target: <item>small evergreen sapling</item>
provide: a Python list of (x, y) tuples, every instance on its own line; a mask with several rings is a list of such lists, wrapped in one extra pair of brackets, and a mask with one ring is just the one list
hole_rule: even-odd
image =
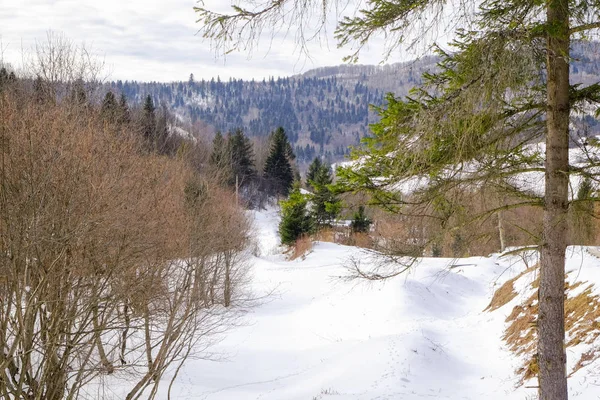
[(362, 205), (360, 205), (357, 212), (354, 213), (353, 218), (351, 224), (351, 229), (353, 233), (366, 233), (369, 231), (372, 221), (366, 216), (365, 211), (365, 207)]
[(301, 193), (299, 185), (295, 185), (289, 195), (288, 199), (281, 202), (281, 221), (279, 225), (279, 233), (282, 244), (289, 245), (294, 243), (302, 236), (308, 234), (312, 231), (313, 224), (311, 216), (307, 209), (308, 197)]
[(311, 164), (309, 166), (306, 178), (306, 184), (307, 188), (312, 188), (312, 186), (311, 181), (315, 180), (316, 177), (318, 173), (321, 169), (323, 165), (319, 157), (315, 157)]
[(331, 187), (333, 180), (332, 174), (330, 168), (325, 165), (321, 165), (314, 175), (314, 179), (309, 179), (308, 182), (313, 189), (314, 193), (311, 199), (312, 205), (312, 213), (317, 227), (321, 227), (330, 225), (332, 221), (336, 219), (341, 210), (341, 202), (336, 194), (332, 191)]

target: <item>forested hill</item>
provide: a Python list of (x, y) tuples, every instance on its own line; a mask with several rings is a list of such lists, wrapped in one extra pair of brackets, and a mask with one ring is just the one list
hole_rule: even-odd
[(368, 125), (376, 120), (376, 114), (370, 109), (369, 104), (381, 105), (386, 93), (392, 91), (398, 94), (406, 94), (411, 87), (418, 83), (422, 71), (435, 66), (434, 60), (430, 58), (420, 61), (383, 66), (348, 65), (311, 70), (301, 75), (255, 81), (235, 80), (223, 81), (219, 78), (168, 83), (119, 81), (109, 84), (116, 90), (124, 93), (132, 104), (140, 104), (148, 93), (152, 95), (156, 104), (164, 104), (182, 118), (196, 124), (207, 125), (207, 132), (226, 131), (241, 127), (251, 136), (265, 136), (278, 127), (284, 127), (300, 161), (308, 160), (321, 153), (329, 155), (334, 159), (340, 159), (348, 150), (348, 146), (357, 144), (360, 138), (368, 133)]
[[(284, 127), (300, 161), (308, 161), (318, 154), (323, 154), (333, 160), (339, 160), (348, 150), (348, 146), (357, 144), (360, 138), (368, 133), (368, 125), (376, 121), (377, 115), (370, 109), (369, 104), (380, 105), (386, 93), (391, 92), (402, 96), (419, 83), (422, 72), (435, 68), (436, 58), (426, 57), (419, 60), (383, 66), (361, 65), (346, 65), (314, 69), (300, 75), (257, 81), (232, 80), (224, 81), (217, 77), (210, 80), (194, 80), (192, 76), (186, 81), (168, 83), (114, 82), (110, 84), (116, 90), (124, 93), (132, 104), (139, 104), (148, 94), (152, 95), (156, 104), (164, 104), (183, 120), (202, 126), (208, 134), (217, 130), (226, 131), (241, 127), (251, 136), (265, 136), (279, 126)], [(583, 46), (576, 43), (573, 73), (575, 82), (591, 83), (600, 80), (600, 44), (593, 43)], [(595, 119), (589, 118), (590, 132), (597, 132), (599, 128)]]

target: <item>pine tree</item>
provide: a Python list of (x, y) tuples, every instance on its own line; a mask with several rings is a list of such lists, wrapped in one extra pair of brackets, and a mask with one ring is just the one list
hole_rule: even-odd
[(101, 115), (103, 119), (109, 122), (116, 122), (118, 117), (119, 109), (114, 93), (110, 91), (106, 93), (106, 94), (103, 100), (101, 108)]
[(292, 162), (295, 157), (291, 145), (288, 140), (284, 129), (280, 127), (276, 131), (271, 134), (271, 146), (270, 153), (266, 160), (264, 171), (264, 177), (269, 189), (270, 194), (276, 196), (287, 196), (294, 182), (294, 173), (292, 167)]
[(88, 105), (87, 101), (86, 84), (82, 80), (78, 80), (73, 83), (69, 97), (69, 100), (72, 105), (79, 108), (86, 108)]
[(5, 67), (1, 67), (3, 68), (0, 68), (0, 91), (4, 90), (3, 89), (7, 84), (9, 80), (9, 76), (8, 72)]
[(230, 187), (236, 185), (236, 179), (240, 187), (248, 186), (253, 182), (257, 175), (255, 166), (253, 146), (249, 138), (245, 136), (241, 129), (237, 129), (233, 134), (229, 133), (227, 143), (227, 153), (229, 157), (231, 168), (231, 175), (229, 183)]
[(320, 157), (315, 157), (311, 164), (310, 164), (307, 172), (306, 181), (306, 186), (310, 188), (312, 187), (310, 182), (314, 180), (321, 168), (323, 164), (322, 163)]
[(332, 221), (336, 219), (341, 209), (341, 202), (336, 194), (332, 191), (331, 186), (333, 180), (330, 168), (322, 164), (318, 171), (316, 171), (314, 179), (309, 181), (310, 184), (314, 191), (311, 199), (312, 207), (311, 211), (317, 228), (330, 225)]
[(168, 109), (163, 105), (160, 109), (156, 122), (154, 140), (154, 147), (156, 152), (160, 154), (168, 154), (171, 150), (168, 148), (170, 132), (169, 127), (169, 123), (170, 115)]
[(594, 225), (594, 201), (592, 200), (596, 195), (596, 188), (591, 178), (587, 177), (580, 182), (578, 190), (570, 211), (572, 215), (572, 220), (573, 224), (572, 231), (572, 241), (577, 240), (573, 244), (591, 245), (595, 236)]
[(220, 170), (225, 168), (229, 163), (227, 152), (227, 144), (221, 132), (217, 131), (213, 140), (213, 147), (212, 152), (209, 159), (209, 163), (213, 166)]
[(307, 205), (308, 201), (307, 197), (300, 192), (300, 186), (296, 185), (291, 191), (287, 200), (281, 201), (281, 221), (279, 225), (279, 233), (282, 244), (291, 245), (302, 236), (308, 234), (312, 231), (312, 219), (310, 214), (307, 209)]
[(360, 205), (357, 212), (354, 213), (353, 218), (351, 222), (351, 228), (352, 232), (357, 233), (365, 233), (369, 231), (372, 221), (366, 216), (365, 211), (365, 207), (362, 205)]
[(48, 83), (39, 75), (35, 79), (33, 85), (35, 99), (38, 104), (43, 104), (48, 102), (52, 100), (52, 95), (51, 95)]
[(125, 94), (121, 94), (120, 100), (119, 103), (119, 111), (118, 122), (121, 124), (128, 124), (131, 120), (129, 108)]
[(143, 108), (143, 112), (142, 129), (143, 136), (147, 143), (153, 145), (155, 137), (156, 125), (155, 106), (151, 96), (147, 95)]
[(16, 81), (16, 76), (13, 70), (9, 73), (5, 66), (0, 69), (0, 92), (10, 84)]

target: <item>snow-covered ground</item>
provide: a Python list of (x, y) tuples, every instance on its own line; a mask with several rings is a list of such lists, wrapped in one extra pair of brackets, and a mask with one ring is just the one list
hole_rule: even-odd
[[(367, 266), (371, 258), (360, 249), (328, 243), (317, 243), (304, 260), (286, 261), (278, 248), (276, 211), (255, 213), (259, 255), (252, 260), (253, 289), (256, 295), (272, 294), (246, 316), (244, 325), (229, 332), (224, 340), (214, 348), (221, 361), (189, 360), (178, 376), (172, 394), (173, 399), (240, 400), (387, 399), (526, 399), (535, 397), (536, 389), (522, 387), (515, 389), (516, 379), (514, 371), (521, 362), (508, 351), (501, 338), (507, 316), (522, 297), (529, 295), (525, 284), (514, 284), (520, 295), (505, 306), (491, 312), (484, 310), (489, 304), (495, 289), (524, 270), (525, 266), (519, 257), (480, 257), (456, 260), (442, 259), (424, 259), (409, 273), (384, 282), (346, 281), (339, 278), (345, 274), (350, 259), (360, 259)], [(570, 379), (572, 399), (600, 399), (600, 372), (597, 366), (591, 365), (582, 369)], [(600, 260), (587, 252), (572, 252), (569, 268), (581, 271), (586, 280), (600, 282)]]

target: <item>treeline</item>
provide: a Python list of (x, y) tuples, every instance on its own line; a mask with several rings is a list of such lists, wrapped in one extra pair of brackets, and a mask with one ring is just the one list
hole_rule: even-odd
[(374, 114), (370, 111), (369, 104), (380, 104), (383, 100), (383, 91), (371, 88), (360, 82), (352, 83), (332, 77), (323, 79), (306, 77), (269, 79), (261, 81), (248, 81), (232, 79), (226, 82), (217, 79), (195, 81), (192, 76), (188, 82), (162, 83), (114, 82), (110, 85), (114, 90), (124, 94), (133, 101), (142, 104), (147, 93), (151, 95), (156, 104), (164, 103), (174, 112), (194, 123), (208, 124), (215, 130), (224, 132), (242, 128), (251, 137), (263, 137), (279, 127), (284, 127), (300, 163), (308, 163), (317, 155), (338, 159), (343, 158), (347, 153), (348, 146), (356, 144), (368, 131), (368, 124), (374, 121)]
[(287, 196), (295, 180), (299, 180), (299, 172), (294, 161), (296, 157), (284, 129), (280, 127), (271, 133), (265, 149), (267, 154), (262, 166), (257, 166), (254, 145), (250, 138), (246, 136), (242, 129), (237, 129), (224, 135), (218, 131), (214, 137), (212, 152), (209, 159), (209, 164), (213, 174), (224, 186), (234, 190), (239, 201), (252, 208), (260, 208), (265, 206), (269, 198)]
[[(192, 123), (208, 125), (214, 131), (228, 132), (242, 127), (249, 137), (265, 137), (279, 126), (284, 128), (300, 164), (305, 166), (318, 156), (337, 162), (348, 155), (348, 146), (359, 144), (360, 139), (369, 134), (369, 124), (378, 122), (379, 116), (370, 109), (370, 105), (381, 106), (384, 102), (385, 93), (392, 92), (398, 96), (407, 95), (410, 88), (421, 83), (421, 73), (436, 70), (437, 57), (427, 57), (421, 62), (407, 63), (378, 69), (372, 66), (349, 66), (331, 67), (288, 78), (272, 78), (259, 81), (235, 79), (224, 81), (217, 77), (209, 80), (195, 80), (192, 74), (187, 81), (169, 83), (122, 81), (109, 83), (112, 89), (127, 96), (136, 105), (143, 105), (149, 93), (156, 104), (165, 104), (168, 109)], [(574, 59), (571, 65), (573, 81), (588, 83), (597, 81), (600, 75), (597, 43), (573, 42)], [(600, 129), (592, 116), (581, 116), (589, 129), (581, 135), (592, 135), (600, 133)]]
[(70, 64), (70, 70), (56, 60), (71, 59), (77, 49), (60, 37), (49, 41), (52, 51), (40, 52), (28, 76), (20, 77), (4, 68), (0, 70), (0, 397), (8, 399), (42, 399), (56, 400), (82, 398), (100, 385), (109, 383), (125, 399), (154, 398), (167, 368), (176, 368), (199, 348), (203, 348), (235, 321), (236, 308), (245, 304), (245, 254), (250, 236), (250, 223), (231, 192), (212, 176), (205, 146), (172, 133), (167, 111), (155, 108), (150, 96), (142, 109), (128, 106), (126, 97), (106, 92), (101, 103), (92, 100), (97, 96), (87, 64)]

